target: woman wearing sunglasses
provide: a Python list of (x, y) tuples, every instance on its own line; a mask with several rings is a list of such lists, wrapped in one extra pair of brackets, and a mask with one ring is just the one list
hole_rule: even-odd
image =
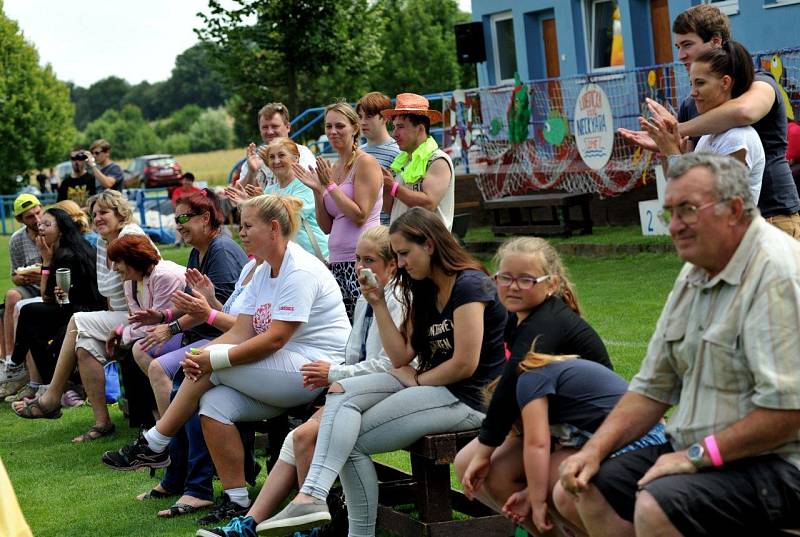
[[(523, 464), (522, 437), (511, 429), (521, 415), (516, 396), (519, 363), (530, 351), (535, 341), (536, 352), (555, 355), (578, 355), (612, 369), (605, 346), (595, 331), (581, 316), (576, 294), (558, 253), (548, 242), (540, 238), (519, 237), (508, 241), (500, 247), (495, 259), (498, 270), (495, 279), (500, 300), (509, 312), (505, 333), (507, 360), (503, 373), (496, 386), (478, 437), (462, 449), (456, 457), (455, 467), (467, 495), (500, 512), (511, 495), (527, 487)], [(560, 458), (554, 454), (550, 459), (557, 469)], [(525, 525), (530, 530), (535, 530), (529, 518)]]

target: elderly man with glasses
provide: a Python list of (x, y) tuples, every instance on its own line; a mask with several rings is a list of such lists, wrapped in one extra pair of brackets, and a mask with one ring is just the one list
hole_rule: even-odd
[[(800, 243), (766, 222), (758, 213), (748, 188), (746, 167), (727, 157), (700, 153), (683, 155), (670, 167), (663, 215), (679, 255), (685, 262), (664, 307), (640, 370), (626, 393), (589, 442), (561, 465), (561, 479), (553, 494), (559, 511), (593, 535), (723, 535), (772, 534), (783, 528), (800, 528), (800, 371), (797, 358), (800, 341)], [(666, 428), (670, 442), (662, 446), (644, 448), (609, 459), (609, 455), (656, 424), (674, 406)]]
[(124, 179), (122, 168), (117, 164), (111, 161), (111, 147), (108, 141), (104, 139), (97, 139), (90, 147), (90, 151), (87, 155), (86, 167), (88, 172), (94, 176), (96, 193), (100, 193), (108, 189), (122, 191)]

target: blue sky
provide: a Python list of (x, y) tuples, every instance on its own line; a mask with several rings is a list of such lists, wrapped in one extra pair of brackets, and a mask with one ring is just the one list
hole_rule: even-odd
[[(133, 84), (146, 80), (152, 83), (169, 78), (176, 56), (196, 42), (197, 38), (193, 31), (201, 22), (195, 13), (208, 9), (206, 0), (3, 0), (5, 15), (17, 21), (27, 40), (35, 45), (40, 55), (40, 64), (50, 63), (59, 79), (73, 82), (84, 87), (113, 74)], [(458, 0), (461, 10), (471, 11), (471, 0)]]

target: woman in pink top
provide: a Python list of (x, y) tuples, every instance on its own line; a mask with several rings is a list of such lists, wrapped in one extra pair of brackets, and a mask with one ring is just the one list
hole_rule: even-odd
[(357, 148), (360, 135), (359, 119), (354, 109), (347, 103), (340, 102), (327, 106), (325, 114), (325, 131), (329, 141), (338, 154), (338, 161), (334, 164), (318, 156), (316, 171), (306, 169), (296, 163), (292, 165), (298, 178), (314, 192), (317, 220), (321, 229), (329, 235), (329, 267), (341, 289), (347, 313), (351, 323), (355, 304), (360, 292), (355, 269), (355, 250), (357, 241), (364, 230), (379, 224), (379, 216), (382, 203), (382, 176), (380, 166), (374, 158)]

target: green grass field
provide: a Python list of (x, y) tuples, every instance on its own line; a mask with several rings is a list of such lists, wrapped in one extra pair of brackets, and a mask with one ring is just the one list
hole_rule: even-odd
[[(118, 409), (112, 406), (112, 417), (119, 427), (115, 437), (75, 446), (70, 443), (71, 438), (85, 431), (91, 423), (91, 410), (87, 407), (66, 410), (61, 420), (22, 420), (13, 415), (7, 403), (0, 405), (0, 454), (14, 483), (21, 506), (35, 534), (40, 537), (102, 534), (106, 536), (192, 536), (197, 527), (192, 516), (170, 520), (156, 519), (155, 512), (171, 505), (169, 500), (138, 502), (133, 497), (157, 483), (144, 472), (112, 472), (99, 462), (103, 451), (118, 447), (134, 438), (136, 432), (127, 427)], [(634, 256), (601, 258), (566, 257), (586, 317), (605, 341), (617, 371), (628, 379), (637, 370), (658, 316), (680, 266), (680, 261), (672, 254), (642, 254)], [(162, 253), (167, 258), (184, 264), (189, 250), (163, 246)], [(378, 456), (382, 460), (408, 469), (408, 459), (402, 451)], [(7, 255), (0, 256), (0, 288), (5, 289), (10, 285)], [(7, 237), (0, 237), (0, 251), (7, 252)], [(264, 481), (263, 472), (257, 486)], [(251, 490), (253, 498), (258, 488)]]

